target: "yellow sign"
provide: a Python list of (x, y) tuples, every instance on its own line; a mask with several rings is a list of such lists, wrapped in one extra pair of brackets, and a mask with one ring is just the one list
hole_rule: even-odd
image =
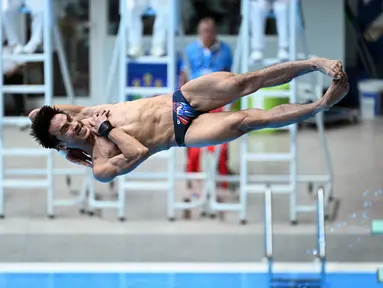
[(144, 81), (144, 86), (149, 87), (151, 86), (153, 77), (152, 74), (148, 73), (146, 73), (146, 75), (145, 73), (143, 77)]
[(157, 79), (156, 81), (155, 79), (155, 87), (163, 87), (163, 83), (161, 79)]
[(141, 87), (141, 83), (140, 79), (134, 79), (133, 82), (133, 87)]

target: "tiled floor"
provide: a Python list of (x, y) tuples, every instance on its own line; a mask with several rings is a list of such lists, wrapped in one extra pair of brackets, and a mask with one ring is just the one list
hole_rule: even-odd
[[(260, 196), (251, 196), (248, 205), (248, 226), (239, 225), (237, 213), (226, 213), (224, 220), (200, 218), (197, 210), (193, 212), (193, 220), (183, 220), (179, 218), (172, 224), (166, 218), (166, 193), (158, 191), (140, 192), (131, 191), (126, 194), (126, 222), (118, 222), (116, 209), (106, 209), (92, 217), (79, 214), (79, 207), (55, 208), (56, 220), (46, 219), (46, 192), (42, 190), (7, 190), (5, 200), (6, 219), (0, 221), (0, 253), (3, 261), (166, 261), (259, 261), (263, 255), (263, 202)], [(383, 119), (352, 126), (335, 127), (327, 130), (327, 134), (334, 172), (334, 196), (341, 201), (335, 221), (327, 223), (328, 241), (328, 258), (333, 261), (383, 261), (383, 238), (369, 236), (369, 223), (372, 218), (383, 218), (383, 196), (377, 192), (382, 189), (383, 147)], [(293, 228), (289, 223), (288, 196), (281, 195), (274, 198), (275, 242), (275, 252), (277, 260), (290, 261), (310, 261), (315, 244), (315, 215), (311, 213), (298, 215), (299, 225)], [(320, 173), (325, 169), (320, 142), (314, 129), (305, 129), (299, 133), (298, 150), (299, 148), (298, 169), (300, 173)], [(258, 134), (250, 139), (252, 150), (272, 152), (287, 149), (288, 135), (283, 133), (278, 135)], [(9, 128), (6, 132), (5, 146), (37, 147), (26, 133)], [(44, 158), (15, 158), (6, 160), (6, 168), (43, 168), (45, 164)], [(251, 173), (286, 173), (288, 166), (283, 164), (262, 164), (250, 166)], [(73, 198), (66, 185), (65, 176), (56, 176), (55, 181), (55, 192), (58, 197)], [(230, 145), (230, 163), (233, 170), (239, 171), (239, 140)], [(161, 160), (153, 160), (144, 164), (139, 170), (147, 171), (164, 169), (165, 163)], [(96, 183), (97, 192), (105, 199), (113, 199), (113, 194), (107, 185)], [(306, 186), (300, 186), (298, 192), (300, 203), (315, 203), (308, 194)], [(183, 170), (186, 153), (180, 148), (177, 152), (177, 170)], [(177, 198), (181, 197), (185, 191), (186, 183), (177, 183)], [(56, 167), (74, 167), (63, 159), (57, 158)], [(81, 177), (73, 177), (72, 188), (80, 188)]]

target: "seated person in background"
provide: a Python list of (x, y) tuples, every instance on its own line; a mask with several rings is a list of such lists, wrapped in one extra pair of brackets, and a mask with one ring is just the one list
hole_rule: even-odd
[(263, 59), (263, 55), (266, 21), (268, 15), (271, 9), (273, 10), (276, 20), (278, 39), (278, 44), (279, 48), (277, 57), (282, 61), (288, 60), (289, 56), (288, 49), (289, 44), (288, 33), (289, 26), (288, 15), (289, 0), (252, 0), (250, 2), (250, 14), (249, 14), (251, 34), (251, 47), (252, 51), (249, 58), (253, 61), (259, 61)]
[[(74, 148), (87, 154), (89, 158), (80, 158), (81, 163), (92, 167), (94, 176), (98, 181), (107, 182), (132, 171), (149, 157), (157, 152), (175, 147), (201, 147), (221, 144), (234, 140), (251, 131), (271, 127), (281, 127), (302, 121), (330, 108), (344, 98), (349, 89), (348, 78), (343, 71), (341, 62), (322, 58), (314, 58), (307, 60), (281, 63), (261, 70), (238, 75), (230, 72), (218, 72), (205, 75), (190, 81), (174, 93), (128, 102), (87, 107), (82, 107), (67, 105), (53, 107), (45, 106), (30, 113), (32, 124), (32, 135), (43, 147), (69, 152)], [(281, 85), (290, 81), (295, 77), (313, 71), (320, 71), (335, 79), (324, 96), (313, 103), (305, 104), (284, 104), (268, 110), (250, 109), (234, 112), (207, 113), (213, 110), (226, 105), (244, 96), (251, 94), (264, 87)]]
[[(3, 26), (5, 37), (8, 43), (8, 47), (13, 55), (23, 53), (32, 54), (37, 50), (42, 43), (43, 39), (43, 20), (44, 0), (3, 0), (2, 14), (3, 20)], [(32, 21), (31, 26), (31, 37), (25, 46), (22, 45), (22, 41), (18, 32), (20, 29), (20, 11), (23, 5), (31, 12)]]
[(153, 27), (152, 44), (150, 54), (155, 57), (162, 57), (167, 53), (165, 48), (166, 44), (167, 20), (167, 16), (169, 1), (167, 0), (126, 0), (128, 14), (126, 19), (130, 22), (127, 26), (128, 30), (128, 57), (138, 57), (143, 55), (142, 39), (143, 31), (142, 16), (149, 7), (153, 9), (155, 13), (155, 19)]

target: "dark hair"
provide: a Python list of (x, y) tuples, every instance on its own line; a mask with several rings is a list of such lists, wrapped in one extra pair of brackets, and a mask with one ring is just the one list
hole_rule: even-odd
[(198, 26), (203, 23), (209, 23), (209, 22), (213, 24), (214, 28), (216, 28), (216, 24), (217, 24), (214, 18), (209, 16), (208, 16), (201, 18), (198, 22)]
[(36, 139), (39, 143), (39, 144), (45, 148), (55, 149), (59, 143), (59, 140), (55, 136), (51, 135), (48, 131), (53, 117), (58, 114), (65, 114), (65, 112), (56, 108), (49, 106), (43, 106), (35, 116), (32, 120), (31, 130), (30, 135)]

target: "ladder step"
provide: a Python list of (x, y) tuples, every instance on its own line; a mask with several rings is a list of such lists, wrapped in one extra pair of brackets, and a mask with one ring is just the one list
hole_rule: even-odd
[(272, 161), (279, 162), (291, 161), (294, 159), (294, 155), (291, 153), (249, 153), (245, 155), (246, 160), (249, 161), (255, 161), (274, 162)]
[(239, 211), (243, 208), (242, 205), (238, 204), (229, 204), (223, 203), (225, 204), (219, 203), (213, 203), (212, 205), (212, 209), (214, 209), (216, 211), (233, 211), (231, 212)]
[(126, 87), (125, 89), (125, 93), (128, 94), (137, 94), (145, 96), (149, 96), (163, 94), (168, 94), (173, 92), (175, 92), (170, 89), (166, 87)]
[(202, 172), (184, 173), (180, 172), (176, 172), (175, 175), (175, 180), (206, 180), (207, 178), (207, 173)]
[(26, 126), (31, 124), (31, 120), (27, 117), (18, 117), (6, 116), (1, 119), (3, 125), (24, 125)]
[(44, 62), (45, 58), (45, 55), (43, 54), (19, 54), (15, 55), (10, 54), (6, 55), (3, 55), (3, 59), (5, 60), (9, 60), (23, 63), (24, 62), (31, 62), (29, 63), (36, 62)]
[(119, 208), (120, 205), (118, 201), (107, 201), (93, 200), (89, 200), (89, 207), (94, 208)]
[(240, 175), (216, 175), (215, 178), (216, 182), (231, 182), (229, 183), (238, 182), (240, 181)]
[(150, 181), (146, 182), (136, 181), (130, 181), (125, 183), (124, 183), (123, 187), (124, 189), (137, 190), (165, 190), (169, 189), (169, 185), (167, 182), (161, 181)]
[(4, 188), (8, 188), (27, 189), (46, 188), (50, 187), (49, 186), (49, 182), (46, 180), (26, 180), (14, 179), (12, 180), (3, 180), (3, 182), (2, 184)]
[[(4, 174), (11, 176), (43, 176), (48, 174), (48, 170), (46, 169), (6, 169)], [(70, 176), (83, 175), (87, 172), (86, 171), (85, 169), (54, 169), (52, 172), (53, 175), (63, 175)]]
[(28, 156), (33, 157), (48, 156), (51, 151), (46, 149), (36, 148), (5, 148), (7, 149), (3, 149), (2, 152), (0, 152), (4, 156), (10, 156), (23, 157)]
[(157, 159), (166, 158), (170, 157), (170, 151), (166, 150), (162, 151), (161, 151), (151, 156), (150, 159), (157, 158)]
[[(289, 185), (271, 185), (271, 187), (272, 193), (285, 194), (290, 193), (293, 191), (293, 187)], [(251, 193), (264, 193), (267, 188), (267, 186), (265, 185), (251, 184), (247, 184), (245, 187), (246, 192)]]
[[(249, 182), (263, 182), (261, 183), (268, 182), (289, 182), (292, 176), (288, 175), (250, 175), (247, 177)], [(331, 180), (330, 176), (326, 175), (298, 175), (296, 176), (297, 182), (305, 183), (309, 182), (318, 183), (325, 183), (330, 181)]]
[(3, 89), (3, 93), (23, 94), (36, 94), (45, 93), (46, 89), (45, 85), (4, 85), (2, 89)]
[(165, 180), (169, 177), (169, 173), (163, 172), (144, 172), (138, 171), (136, 172), (130, 173), (126, 175), (125, 174), (125, 179), (146, 180)]
[(79, 205), (83, 202), (82, 199), (76, 198), (74, 199), (68, 199), (56, 200), (53, 202), (53, 206), (58, 207), (67, 207), (72, 206)]
[(315, 205), (298, 205), (300, 206), (296, 206), (296, 211), (299, 212), (315, 212), (317, 209)]
[[(167, 172), (144, 172), (138, 171), (140, 172), (134, 172), (129, 174), (125, 176), (125, 179), (144, 180), (162, 180), (166, 181), (169, 177), (169, 173)], [(174, 175), (174, 179), (177, 180), (206, 180), (207, 174), (202, 172), (190, 173), (175, 172)]]
[(127, 62), (131, 63), (144, 64), (168, 64), (169, 62), (169, 58), (168, 56), (164, 57), (143, 56), (135, 58), (127, 58)]

